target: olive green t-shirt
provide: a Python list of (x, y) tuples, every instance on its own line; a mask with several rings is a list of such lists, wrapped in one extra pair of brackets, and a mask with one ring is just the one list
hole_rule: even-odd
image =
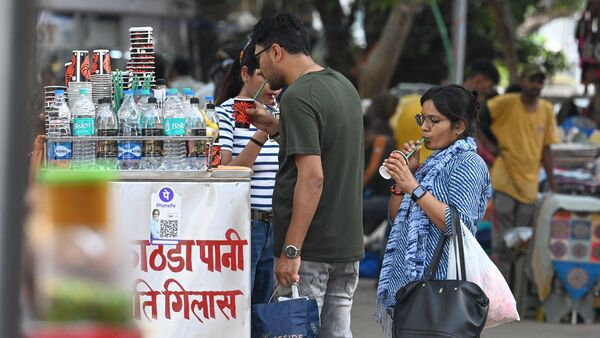
[(294, 191), (298, 175), (294, 155), (320, 155), (322, 164), (324, 177), (323, 188), (316, 212), (306, 235), (301, 254), (303, 260), (325, 262), (352, 262), (360, 259), (364, 256), (362, 221), (362, 186), (364, 162), (364, 150), (362, 111), (359, 95), (353, 86), (343, 75), (330, 69), (304, 74), (290, 86), (283, 95), (281, 103), (279, 170), (277, 174), (273, 198), (274, 218), (274, 241), (275, 257), (280, 257), (292, 212)]

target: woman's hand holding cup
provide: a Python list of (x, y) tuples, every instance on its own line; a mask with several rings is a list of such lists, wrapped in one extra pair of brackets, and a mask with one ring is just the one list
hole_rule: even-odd
[(401, 152), (405, 159), (411, 172), (415, 173), (419, 166), (420, 160), (420, 149), (423, 139), (415, 141), (412, 140), (405, 143)]
[(391, 177), (394, 181), (396, 185), (396, 190), (402, 191), (406, 193), (411, 193), (418, 184), (414, 176), (409, 167), (409, 163), (407, 162), (406, 155), (400, 151), (396, 150), (390, 154), (390, 156), (384, 161), (383, 165)]

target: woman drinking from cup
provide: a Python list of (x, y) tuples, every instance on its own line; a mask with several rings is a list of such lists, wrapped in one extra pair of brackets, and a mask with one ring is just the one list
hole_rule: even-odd
[[(487, 202), (492, 193), (491, 181), (486, 164), (476, 152), (475, 134), (478, 111), (477, 92), (468, 91), (457, 84), (430, 88), (421, 98), (422, 113), (416, 116), (416, 123), (421, 127), (423, 143), (412, 141), (405, 143), (400, 153), (394, 152), (384, 162), (384, 167), (396, 184), (392, 185), (389, 211), (393, 224), (387, 245), (377, 291), (377, 319), (382, 325), (386, 323), (396, 302), (395, 297), (398, 290), (409, 283), (422, 279), (430, 264), (439, 238), (453, 234), (450, 206), (456, 207), (462, 221), (472, 233), (476, 232), (478, 223), (483, 217)], [(446, 243), (438, 271), (433, 279), (445, 279), (448, 262), (448, 243)], [(419, 152), (413, 151), (422, 146), (435, 151), (419, 168)]]

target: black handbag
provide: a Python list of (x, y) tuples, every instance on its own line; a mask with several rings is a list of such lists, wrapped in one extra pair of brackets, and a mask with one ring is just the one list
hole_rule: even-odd
[(479, 286), (466, 280), (463, 241), (460, 221), (456, 209), (451, 206), (452, 224), (454, 232), (452, 239), (456, 241), (459, 252), (457, 266), (460, 261), (461, 274), (456, 273), (462, 279), (450, 280), (433, 280), (439, 264), (447, 236), (442, 236), (437, 245), (435, 253), (423, 280), (412, 282), (401, 288), (397, 293), (393, 316), (393, 338), (452, 337), (456, 338), (479, 337), (485, 325), (489, 303), (487, 296)]

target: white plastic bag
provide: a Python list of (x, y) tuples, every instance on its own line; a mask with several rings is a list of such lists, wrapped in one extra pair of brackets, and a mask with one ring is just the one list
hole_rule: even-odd
[[(489, 306), (487, 319), (485, 328), (488, 328), (520, 319), (518, 314), (514, 297), (502, 274), (488, 256), (469, 229), (461, 222), (463, 237), (465, 267), (467, 280), (476, 284), (484, 291), (489, 300)], [(458, 249), (455, 244), (455, 240), (450, 240), (447, 279), (456, 279), (457, 275), (456, 260), (458, 253)]]

